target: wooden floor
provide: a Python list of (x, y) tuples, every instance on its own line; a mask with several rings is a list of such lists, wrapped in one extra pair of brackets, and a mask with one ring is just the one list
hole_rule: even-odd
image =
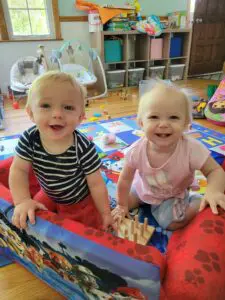
[[(0, 299), (3, 300), (45, 300), (52, 299), (56, 300), (65, 298), (60, 295), (18, 264), (13, 264), (8, 266), (7, 266), (0, 269)], [(108, 111), (112, 118), (117, 117), (135, 114), (137, 112), (138, 98), (136, 89), (130, 89), (128, 100), (121, 100), (117, 92), (111, 93), (110, 97), (103, 100), (95, 100), (95, 102), (91, 103), (87, 109), (87, 118), (86, 122), (89, 122), (88, 118), (92, 117), (94, 112), (102, 113), (104, 109)], [(20, 101), (20, 109), (16, 110), (12, 109), (12, 103), (6, 100), (5, 107), (5, 130), (0, 131), (0, 136), (5, 136), (20, 133), (32, 124), (26, 115), (24, 109), (24, 101)], [(210, 80), (188, 80), (177, 83), (183, 87), (187, 87), (193, 89), (200, 97), (206, 97), (206, 89), (208, 84), (214, 84), (218, 82)], [(217, 130), (225, 134), (225, 127), (221, 127), (214, 125), (206, 120), (200, 120), (198, 122), (209, 128)]]

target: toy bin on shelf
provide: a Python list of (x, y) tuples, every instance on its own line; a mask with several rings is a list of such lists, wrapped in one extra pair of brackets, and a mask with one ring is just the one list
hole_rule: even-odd
[(125, 74), (125, 70), (114, 70), (110, 71), (106, 71), (106, 75), (107, 85), (109, 89), (118, 88), (123, 87), (124, 86)]
[(163, 39), (161, 38), (152, 38), (150, 41), (150, 59), (161, 59), (162, 57), (163, 43)]
[(182, 80), (183, 78), (184, 71), (185, 65), (186, 64), (173, 64), (175, 65), (170, 65), (169, 68), (169, 79), (171, 79), (173, 81), (178, 80)]
[(181, 57), (183, 52), (183, 38), (179, 36), (175, 36), (177, 37), (173, 37), (171, 38), (170, 51), (170, 58), (177, 57)]
[(122, 41), (120, 40), (105, 40), (104, 43), (104, 53), (105, 63), (118, 62), (122, 61), (123, 59), (123, 50)]
[(132, 69), (128, 69), (128, 86), (138, 86), (140, 81), (143, 79), (144, 71), (146, 69), (142, 68), (134, 68)]
[(163, 79), (164, 76), (165, 66), (153, 66), (149, 68), (149, 77), (152, 78), (156, 78)]

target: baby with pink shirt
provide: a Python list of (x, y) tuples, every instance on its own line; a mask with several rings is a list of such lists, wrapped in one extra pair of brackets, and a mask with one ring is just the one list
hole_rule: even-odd
[[(189, 99), (184, 91), (173, 85), (159, 81), (151, 90), (143, 95), (140, 100), (137, 118), (138, 123), (144, 132), (144, 137), (133, 144), (129, 149), (125, 157), (125, 164), (119, 178), (117, 192), (117, 205), (112, 213), (115, 220), (119, 219), (124, 215), (129, 216), (129, 210), (145, 203), (150, 204), (152, 213), (154, 217), (161, 227), (170, 230), (175, 230), (184, 226), (190, 222), (198, 212), (203, 210), (209, 204), (214, 214), (218, 214), (217, 205), (225, 210), (225, 197), (224, 193), (225, 185), (225, 174), (223, 170), (210, 155), (210, 151), (202, 144), (198, 141), (184, 134), (188, 129), (192, 121), (192, 113)], [(208, 183), (205, 194), (201, 199), (199, 194), (189, 194), (189, 188), (194, 179), (194, 174), (196, 170), (200, 170), (204, 174), (207, 179)]]

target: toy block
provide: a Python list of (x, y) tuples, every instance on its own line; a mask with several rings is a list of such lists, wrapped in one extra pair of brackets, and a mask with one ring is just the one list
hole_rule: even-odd
[(144, 223), (140, 223), (138, 220), (138, 216), (136, 215), (134, 219), (129, 219), (124, 217), (119, 221), (118, 222), (118, 227), (117, 236), (134, 242), (142, 245), (146, 245), (150, 239), (155, 229), (154, 227), (148, 225), (148, 218), (144, 218)]

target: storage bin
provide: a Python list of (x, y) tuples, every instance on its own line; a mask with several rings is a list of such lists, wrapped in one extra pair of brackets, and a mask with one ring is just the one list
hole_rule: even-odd
[(124, 85), (125, 74), (125, 70), (114, 70), (110, 71), (106, 71), (106, 75), (107, 85), (109, 89), (118, 88), (123, 87)]
[(183, 50), (183, 41), (182, 37), (173, 37), (172, 39), (171, 37), (170, 52), (170, 57), (178, 57), (182, 56)]
[(163, 48), (163, 39), (161, 38), (152, 38), (150, 44), (150, 59), (160, 59), (162, 58)]
[(142, 68), (134, 68), (132, 69), (128, 69), (128, 86), (137, 86), (139, 85), (139, 81), (141, 81), (143, 79), (144, 71), (146, 69)]
[(149, 77), (152, 78), (158, 78), (163, 79), (164, 76), (165, 66), (153, 66), (149, 68)]
[(185, 65), (186, 64), (173, 64), (175, 65), (170, 65), (169, 68), (169, 79), (171, 79), (173, 81), (178, 80), (182, 80), (183, 78), (184, 71)]
[(123, 51), (123, 47), (122, 42), (121, 40), (105, 40), (104, 43), (104, 55), (105, 61), (106, 63), (115, 62), (119, 62), (123, 60), (123, 54), (122, 56)]

